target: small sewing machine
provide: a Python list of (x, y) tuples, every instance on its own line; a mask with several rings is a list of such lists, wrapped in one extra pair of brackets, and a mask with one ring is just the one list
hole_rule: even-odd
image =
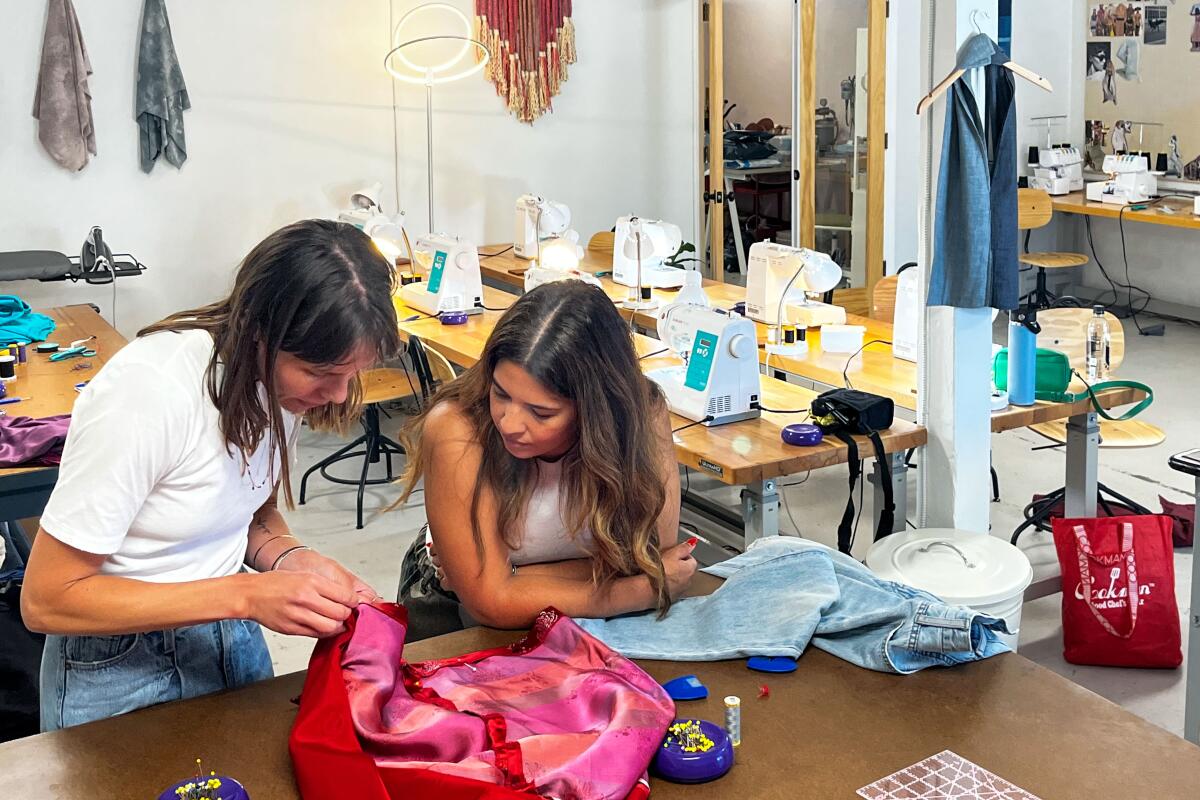
[(696, 305), (672, 304), (661, 309), (658, 315), (657, 329), (660, 340), (683, 360), (683, 365), (650, 370), (645, 374), (663, 390), (671, 411), (688, 419), (710, 426), (759, 417), (760, 378), (755, 327), (753, 322), (735, 313)]
[(1105, 155), (1102, 171), (1111, 176), (1109, 180), (1087, 183), (1086, 192), (1087, 200), (1122, 205), (1147, 202), (1158, 194), (1157, 177), (1149, 171), (1148, 159), (1144, 156), (1131, 154), (1121, 155)]
[(797, 325), (805, 328), (845, 323), (846, 317), (844, 308), (809, 299), (808, 293), (822, 293), (836, 287), (842, 278), (841, 268), (827, 255), (818, 251), (770, 242), (756, 242), (751, 246), (749, 255), (746, 302), (746, 314), (752, 319), (771, 325)]
[(1054, 147), (1038, 147), (1038, 164), (1033, 168), (1034, 175), (1029, 181), (1030, 187), (1043, 190), (1052, 195), (1062, 195), (1083, 189), (1082, 156), (1077, 148), (1070, 146), (1058, 146)]
[(533, 194), (523, 194), (516, 200), (516, 210), (513, 251), (515, 256), (525, 259), (538, 259), (541, 243), (549, 239), (563, 236), (567, 231), (571, 217), (569, 208), (565, 204), (549, 200)]
[(650, 220), (632, 215), (619, 217), (616, 223), (613, 254), (612, 275), (614, 282), (632, 288), (678, 288), (684, 285), (684, 268), (664, 266), (663, 262), (677, 252), (682, 242), (682, 232), (677, 225), (657, 220)]
[(482, 311), (482, 284), (478, 253), (475, 245), (459, 238), (442, 234), (429, 234), (418, 238), (414, 247), (414, 268), (424, 274), (420, 280), (402, 286), (400, 292), (402, 302), (415, 309), (434, 316), (446, 312), (473, 314)]

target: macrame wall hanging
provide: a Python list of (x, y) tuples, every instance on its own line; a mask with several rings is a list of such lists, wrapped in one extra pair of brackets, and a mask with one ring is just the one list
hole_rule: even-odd
[(571, 18), (572, 0), (475, 0), (477, 38), (488, 46), (491, 56), (484, 75), (495, 84), (499, 96), (504, 98), (509, 111), (522, 122), (531, 123), (552, 108), (552, 100), (567, 79), (568, 66), (576, 62), (575, 33)]

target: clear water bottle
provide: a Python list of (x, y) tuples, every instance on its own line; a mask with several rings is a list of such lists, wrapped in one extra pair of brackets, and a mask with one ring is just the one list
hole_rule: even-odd
[(1093, 316), (1090, 320), (1087, 328), (1086, 359), (1087, 378), (1090, 383), (1107, 379), (1110, 363), (1110, 348), (1111, 344), (1109, 327), (1104, 315), (1105, 311), (1104, 306), (1096, 304), (1093, 308)]

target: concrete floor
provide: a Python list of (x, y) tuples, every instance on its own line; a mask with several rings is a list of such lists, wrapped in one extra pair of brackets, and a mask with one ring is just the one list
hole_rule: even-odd
[[(1200, 444), (1200, 421), (1194, 398), (1200, 395), (1200, 328), (1168, 322), (1166, 336), (1159, 338), (1129, 336), (1121, 376), (1146, 382), (1156, 389), (1156, 403), (1140, 417), (1165, 429), (1167, 442), (1151, 449), (1101, 451), (1100, 481), (1156, 511), (1160, 494), (1175, 502), (1191, 502), (1191, 480), (1167, 468), (1169, 454)], [(425, 519), (419, 493), (409, 507), (385, 513), (381, 511), (398, 496), (394, 486), (371, 487), (366, 494), (367, 523), (361, 532), (354, 529), (355, 490), (327, 483), (316, 476), (310, 480), (308, 504), (286, 514), (294, 530), (307, 542), (340, 561), (373, 584), (384, 597), (394, 598), (402, 553)], [(1151, 671), (1079, 667), (1062, 660), (1059, 595), (1026, 603), (1021, 629), (1021, 653), (1168, 730), (1181, 734), (1183, 713), (1183, 670)], [(1026, 429), (993, 436), (993, 461), (1001, 480), (1001, 502), (992, 505), (992, 533), (1007, 539), (1022, 517), (1022, 509), (1034, 494), (1063, 485), (1064, 457), (1062, 450), (1029, 451), (1046, 441)], [(832, 545), (845, 498), (845, 468), (832, 468), (786, 479), (781, 529)], [(268, 634), (277, 673), (304, 669), (311, 649), (311, 640)], [(339, 440), (305, 430), (300, 438), (300, 464), (310, 464), (341, 446)], [(1187, 618), (1192, 553), (1185, 550), (1176, 553), (1177, 596), (1182, 618)], [(692, 473), (691, 488), (732, 506), (737, 502), (737, 491)], [(856, 556), (869, 544), (869, 524), (864, 521)], [(915, 512), (915, 478), (910, 481), (910, 515)], [(356, 469), (349, 463), (333, 474), (352, 476)], [(1053, 558), (1047, 535), (1039, 554)], [(385, 432), (399, 426), (399, 418), (385, 422)], [(1026, 534), (1035, 544), (1037, 534)]]

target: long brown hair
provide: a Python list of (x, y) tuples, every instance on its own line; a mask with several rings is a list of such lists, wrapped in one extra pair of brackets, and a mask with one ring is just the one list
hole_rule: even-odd
[[(230, 452), (240, 451), (247, 459), (265, 438), (281, 451), (281, 481), (287, 506), (293, 506), (290, 484), (290, 456), (273, 379), (278, 353), (283, 350), (308, 363), (325, 364), (340, 362), (364, 344), (373, 347), (383, 360), (399, 349), (399, 335), (393, 303), (394, 270), (362, 231), (345, 223), (316, 219), (297, 222), (275, 231), (251, 250), (239, 267), (232, 292), (227, 298), (206, 306), (177, 313), (138, 332), (139, 337), (163, 331), (204, 330), (211, 334), (215, 347), (206, 371), (206, 389), (219, 413), (220, 431)], [(310, 425), (318, 429), (344, 431), (360, 414), (362, 387), (356, 375), (345, 402), (323, 406), (307, 413)], [(266, 403), (260, 402), (259, 384), (265, 389)]]
[(470, 509), (477, 549), (482, 553), (479, 513), (481, 490), (490, 489), (499, 504), (498, 528), (510, 549), (520, 545), (511, 539), (525, 509), (536, 479), (537, 462), (515, 458), (507, 451), (491, 417), (489, 397), (495, 368), (503, 360), (519, 365), (547, 389), (575, 403), (579, 441), (562, 458), (562, 505), (569, 530), (590, 529), (594, 540), (593, 579), (598, 586), (609, 586), (617, 577), (645, 573), (656, 591), (660, 613), (671, 605), (659, 548), (657, 521), (666, 500), (662, 479), (663, 443), (655, 423), (666, 404), (658, 387), (643, 376), (629, 331), (609, 298), (599, 289), (577, 280), (547, 283), (525, 294), (502, 316), (490, 336), (478, 363), (441, 389), (424, 412), (408, 423), (401, 435), (408, 457), (401, 503), (406, 500), (427, 468), (428, 454), (422, 446), (422, 433), (429, 411), (443, 403), (453, 403), (470, 419), (483, 452)]

